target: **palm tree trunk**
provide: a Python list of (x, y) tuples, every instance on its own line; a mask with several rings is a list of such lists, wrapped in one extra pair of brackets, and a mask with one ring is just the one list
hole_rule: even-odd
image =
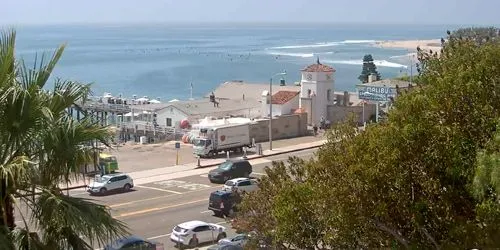
[(14, 222), (15, 221), (14, 214), (14, 207), (12, 199), (10, 197), (7, 192), (7, 185), (6, 181), (2, 179), (1, 181), (0, 179), (0, 200), (1, 204), (0, 209), (1, 210), (0, 217), (1, 217), (0, 222), (0, 226), (7, 226), (10, 230), (14, 230), (15, 226), (16, 226)]

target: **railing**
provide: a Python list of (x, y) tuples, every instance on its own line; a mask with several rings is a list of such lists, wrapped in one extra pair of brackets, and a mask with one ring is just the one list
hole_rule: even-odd
[(131, 111), (131, 109), (129, 105), (121, 104), (116, 104), (102, 103), (94, 101), (86, 101), (86, 102), (82, 104), (83, 103), (78, 104), (85, 110), (108, 111), (119, 112), (121, 112), (126, 113)]

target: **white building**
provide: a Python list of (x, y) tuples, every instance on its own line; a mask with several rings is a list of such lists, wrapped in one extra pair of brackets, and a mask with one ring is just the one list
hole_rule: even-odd
[[(272, 95), (272, 113), (273, 117), (283, 115), (292, 114), (295, 110), (299, 108), (299, 91), (280, 90)], [(262, 92), (262, 102), (261, 100), (262, 109), (261, 114), (265, 117), (269, 116), (269, 93), (267, 90)]]
[(321, 118), (328, 119), (328, 106), (334, 105), (334, 77), (335, 69), (327, 65), (321, 64), (318, 59), (316, 64), (309, 65), (301, 71), (300, 109), (301, 108), (309, 114), (308, 121), (309, 124), (319, 124)]

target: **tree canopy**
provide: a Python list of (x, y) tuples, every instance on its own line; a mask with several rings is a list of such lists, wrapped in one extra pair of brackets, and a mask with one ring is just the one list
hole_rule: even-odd
[(498, 199), (500, 166), (498, 161), (500, 93), (500, 45), (489, 40), (479, 44), (472, 40), (449, 36), (440, 55), (419, 51), (419, 86), (412, 91), (399, 96), (384, 122), (368, 126), (364, 132), (357, 132), (352, 121), (335, 126), (328, 134), (328, 142), (318, 151), (316, 160), (302, 161), (293, 157), (288, 164), (274, 163), (272, 168), (265, 169), (268, 176), (262, 179), (260, 190), (245, 197), (241, 206), (241, 212), (234, 224), (240, 231), (255, 231), (258, 239), (265, 239), (282, 248), (308, 249), (355, 248), (491, 248), (500, 246), (500, 206)]
[[(63, 52), (64, 46), (59, 47), (50, 59), (36, 60), (34, 67), (29, 67), (21, 60), (16, 60), (14, 52), (15, 48), (15, 32), (5, 32), (0, 38), (0, 118), (0, 183), (0, 249), (92, 249), (92, 244), (104, 244), (126, 233), (127, 227), (121, 222), (112, 218), (108, 208), (86, 199), (64, 195), (59, 188), (60, 184), (70, 182), (79, 176), (80, 167), (85, 163), (92, 162), (95, 151), (93, 142), (97, 141), (107, 145), (111, 137), (109, 130), (92, 121), (89, 115), (79, 122), (66, 111), (76, 104), (86, 100), (90, 90), (90, 85), (57, 79), (52, 90), (48, 91), (47, 83), (52, 72)], [(20, 210), (26, 206), (30, 212), (20, 211), (20, 218), (14, 218), (14, 209)], [(18, 225), (13, 224), (15, 220), (23, 221)]]
[(368, 54), (363, 57), (363, 59), (362, 72), (358, 78), (361, 82), (366, 83), (369, 81), (369, 76), (372, 75), (374, 76), (374, 81), (377, 81), (381, 79), (381, 76), (377, 70), (377, 68), (374, 62), (373, 58), (371, 54)]

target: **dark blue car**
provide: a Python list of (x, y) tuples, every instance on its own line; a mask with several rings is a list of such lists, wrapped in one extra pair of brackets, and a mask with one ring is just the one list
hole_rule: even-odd
[[(156, 250), (157, 248), (158, 243), (155, 243), (148, 241), (136, 236), (129, 236), (124, 238), (123, 238), (116, 241), (111, 244), (107, 245), (104, 249), (105, 250)], [(160, 250), (161, 248), (162, 250), (162, 246), (158, 246)]]

